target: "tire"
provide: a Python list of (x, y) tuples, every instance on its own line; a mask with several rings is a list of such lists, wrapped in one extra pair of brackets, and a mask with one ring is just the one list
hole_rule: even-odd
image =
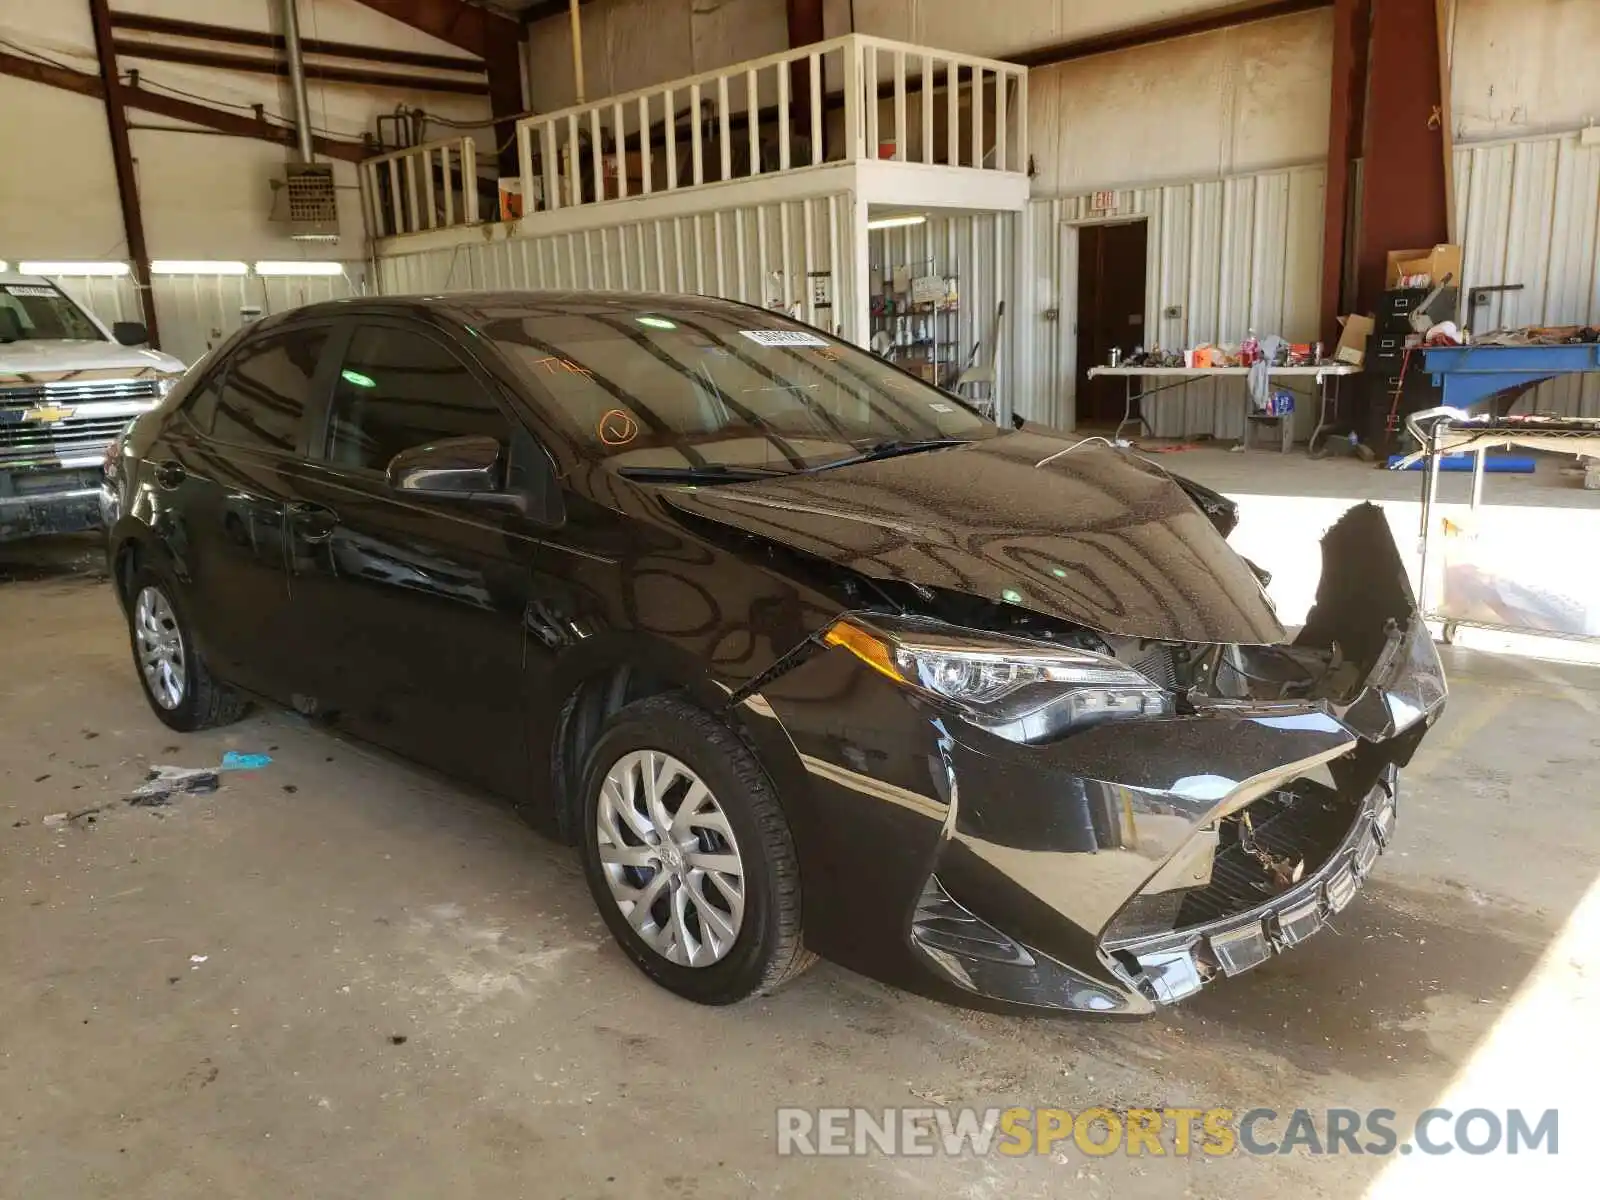
[[(586, 877), (602, 917), (623, 950), (643, 972), (663, 987), (698, 1003), (723, 1006), (775, 991), (815, 961), (801, 943), (801, 883), (792, 837), (772, 784), (750, 748), (725, 724), (677, 695), (662, 695), (627, 706), (612, 718), (586, 763), (581, 844)], [(652, 776), (664, 784), (658, 810), (671, 817), (666, 839), (651, 821), (646, 778)], [(616, 888), (650, 902), (631, 901), (632, 921)], [(742, 896), (742, 908), (734, 921), (735, 892)], [(737, 864), (737, 872), (709, 869)]]
[[(168, 727), (181, 732), (191, 732), (232, 723), (245, 714), (249, 704), (213, 676), (192, 640), (188, 618), (171, 582), (146, 566), (137, 570), (130, 581), (126, 608), (133, 662), (145, 696), (154, 714)], [(167, 661), (167, 671), (157, 670), (154, 679), (146, 668), (151, 648), (159, 642)]]

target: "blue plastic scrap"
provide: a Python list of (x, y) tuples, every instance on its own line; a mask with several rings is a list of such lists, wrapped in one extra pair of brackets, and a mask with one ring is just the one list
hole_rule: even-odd
[(223, 755), (221, 766), (222, 770), (259, 770), (271, 764), (272, 760), (269, 754), (256, 754), (244, 753), (229, 750)]

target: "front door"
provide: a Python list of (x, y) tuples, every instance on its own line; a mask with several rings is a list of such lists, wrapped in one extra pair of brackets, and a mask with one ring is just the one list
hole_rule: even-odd
[(187, 399), (181, 414), (149, 452), (158, 494), (155, 509), (166, 523), (165, 542), (172, 550), (179, 583), (201, 649), (219, 676), (243, 688), (279, 700), (287, 699), (286, 657), (293, 645), (285, 536), (286, 507), (292, 499), (295, 463), (304, 445), (304, 418), (318, 384), (332, 326), (309, 324), (271, 331), (246, 343)]
[(1152, 349), (1152, 332), (1145, 327), (1148, 223), (1144, 221), (1084, 226), (1079, 230), (1077, 348), (1078, 389), (1077, 415), (1078, 425), (1119, 422), (1124, 410), (1126, 380), (1114, 377), (1090, 380), (1087, 373), (1092, 367), (1108, 365), (1114, 348), (1126, 356), (1138, 348)]
[(421, 326), (375, 319), (356, 325), (335, 378), (325, 424), (298, 482), (288, 517), (293, 610), (312, 667), (297, 686), (300, 704), (352, 732), (454, 776), (512, 795), (526, 784), (523, 630), (531, 576), (529, 544), (508, 510), (398, 495), (386, 483), (385, 468), (395, 453), (443, 438), (483, 433), (510, 444), (512, 426), (486, 382), (439, 336)]

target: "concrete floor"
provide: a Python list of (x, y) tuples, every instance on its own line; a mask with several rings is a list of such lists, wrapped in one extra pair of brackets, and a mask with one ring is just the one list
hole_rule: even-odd
[[(1600, 671), (1451, 651), (1452, 706), (1406, 776), (1398, 846), (1334, 931), (1182, 1006), (1140, 1023), (1004, 1018), (956, 1010), (894, 992), (824, 963), (777, 997), (728, 1010), (698, 1009), (652, 986), (623, 959), (596, 917), (573, 855), (530, 831), (498, 803), (272, 711), (209, 735), (173, 736), (145, 708), (92, 540), (0, 548), (0, 624), (7, 632), (0, 718), (0, 1195), (22, 1197), (119, 1197), (760, 1196), (1361, 1197), (1396, 1158), (1087, 1158), (1079, 1152), (1021, 1159), (781, 1159), (774, 1154), (777, 1106), (968, 1104), (1395, 1108), (1405, 1116), (1436, 1100), (1480, 1052), (1600, 873)], [(226, 774), (221, 791), (144, 809), (121, 803), (152, 763), (213, 765), (227, 748), (272, 753), (270, 768)], [(1540, 970), (1570, 994), (1596, 962), (1564, 951)], [(49, 827), (46, 815), (103, 805), (93, 817)], [(1532, 1084), (1516, 1100), (1480, 1094), (1482, 1105), (1538, 1101)], [(1546, 1162), (1507, 1161), (1527, 1183)], [(1584, 1132), (1566, 1115), (1568, 1163)], [(1496, 1164), (1460, 1157), (1482, 1183)], [(1540, 1064), (1517, 1062), (1518, 1079), (1533, 1081)]]

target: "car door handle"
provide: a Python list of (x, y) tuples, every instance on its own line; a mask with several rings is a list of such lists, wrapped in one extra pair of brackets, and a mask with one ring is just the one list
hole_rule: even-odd
[(325, 506), (297, 501), (288, 506), (288, 513), (299, 537), (306, 542), (322, 542), (329, 539), (338, 523), (337, 513)]
[(153, 473), (158, 486), (165, 490), (173, 490), (179, 487), (186, 478), (186, 472), (182, 465), (175, 461), (165, 460), (156, 465)]

